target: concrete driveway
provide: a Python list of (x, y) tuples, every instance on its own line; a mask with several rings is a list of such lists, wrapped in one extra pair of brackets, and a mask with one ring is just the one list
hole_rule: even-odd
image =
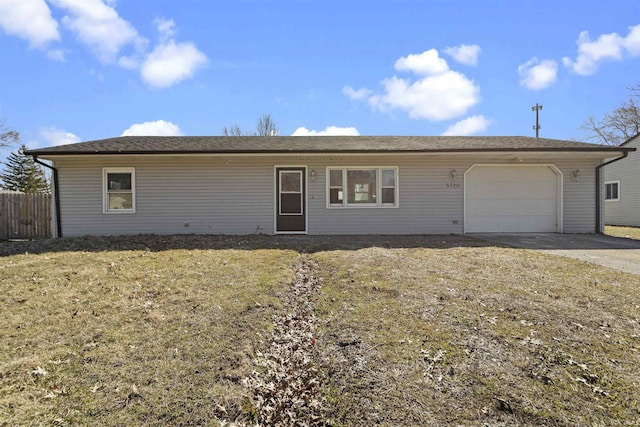
[(574, 258), (631, 273), (640, 275), (640, 240), (628, 239), (596, 234), (539, 234), (470, 234), (471, 237), (500, 245), (541, 251), (550, 254)]

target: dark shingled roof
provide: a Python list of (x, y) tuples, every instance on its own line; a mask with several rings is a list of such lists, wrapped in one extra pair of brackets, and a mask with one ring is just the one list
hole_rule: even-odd
[(635, 149), (590, 144), (572, 141), (516, 136), (278, 136), (260, 137), (190, 136), (125, 136), (25, 151), (30, 155), (114, 154), (188, 154), (211, 153), (338, 153), (422, 152), (551, 151), (577, 152), (594, 151), (609, 151), (613, 152), (630, 151)]

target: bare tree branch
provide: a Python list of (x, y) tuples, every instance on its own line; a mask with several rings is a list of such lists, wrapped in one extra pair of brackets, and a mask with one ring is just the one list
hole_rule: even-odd
[(587, 132), (587, 139), (594, 142), (607, 145), (619, 145), (636, 135), (640, 132), (640, 106), (638, 103), (640, 100), (640, 83), (633, 86), (627, 86), (626, 89), (630, 91), (630, 97), (618, 107), (612, 111), (607, 113), (599, 120), (590, 116), (580, 128)]
[(260, 117), (256, 125), (256, 130), (252, 132), (245, 132), (237, 125), (232, 126), (223, 128), (223, 136), (243, 136), (247, 135), (252, 136), (275, 136), (279, 134), (279, 131), (276, 123), (273, 119), (270, 114), (265, 114)]
[(226, 127), (223, 128), (223, 135), (226, 136), (242, 136), (243, 132), (242, 131), (238, 125), (234, 125), (228, 128)]
[(625, 89), (627, 89), (632, 95), (632, 97), (639, 98), (640, 98), (640, 83), (635, 83), (637, 84), (626, 86), (625, 85)]
[(10, 145), (19, 141), (19, 133), (14, 130), (6, 128), (4, 121), (0, 121), (0, 148), (6, 148), (10, 146)]
[(270, 114), (263, 114), (259, 119), (256, 128), (256, 136), (274, 136), (278, 135), (279, 131), (275, 122), (272, 118)]

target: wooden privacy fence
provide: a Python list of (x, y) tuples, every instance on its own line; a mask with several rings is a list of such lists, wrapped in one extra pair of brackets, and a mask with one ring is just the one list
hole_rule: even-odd
[(50, 238), (52, 233), (51, 195), (47, 194), (24, 194), (0, 193), (0, 240)]

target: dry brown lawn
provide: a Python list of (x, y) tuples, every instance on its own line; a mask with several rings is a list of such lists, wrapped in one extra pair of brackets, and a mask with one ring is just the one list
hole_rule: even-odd
[(613, 226), (605, 226), (605, 234), (617, 237), (628, 238), (638, 240), (640, 240), (640, 227), (635, 227)]
[(313, 355), (320, 377), (327, 426), (401, 425), (640, 425), (640, 277), (579, 261), (520, 249), (493, 247), (478, 241), (457, 236), (373, 237), (256, 237), (139, 236), (128, 238), (93, 238), (0, 244), (0, 425), (216, 425), (232, 422), (247, 426), (257, 422), (254, 400), (241, 381), (256, 369), (254, 358), (264, 347), (275, 315), (280, 315), (299, 257), (312, 259), (322, 288), (313, 295), (317, 328)]
[(576, 260), (517, 249), (490, 247), (469, 247), (453, 238), (445, 243), (423, 248), (367, 248), (356, 251), (330, 251), (318, 253), (319, 276), (325, 278), (318, 314), (327, 321), (320, 337), (328, 364), (327, 389), (332, 401), (332, 415), (339, 425), (589, 425), (640, 425), (640, 278)]
[(220, 417), (234, 418), (243, 413), (245, 390), (240, 381), (252, 369), (251, 356), (259, 336), (270, 328), (270, 319), (280, 306), (280, 294), (292, 277), (291, 267), (298, 255), (293, 250), (245, 250), (240, 239), (138, 238), (134, 239), (68, 239), (59, 250), (55, 241), (40, 254), (26, 253), (0, 257), (0, 425), (205, 425)]

